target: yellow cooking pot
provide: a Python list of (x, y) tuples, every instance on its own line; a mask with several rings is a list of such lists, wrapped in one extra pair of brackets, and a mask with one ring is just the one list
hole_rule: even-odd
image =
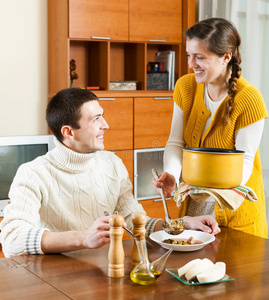
[(243, 152), (245, 151), (215, 148), (197, 148), (187, 147), (183, 149), (182, 176), (183, 183), (200, 187), (204, 187), (222, 189), (229, 189), (237, 186), (241, 184), (243, 173)]

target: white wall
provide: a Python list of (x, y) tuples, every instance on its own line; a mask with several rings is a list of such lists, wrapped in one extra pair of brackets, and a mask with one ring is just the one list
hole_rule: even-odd
[(45, 134), (49, 133), (45, 118), (45, 112), (48, 99), (48, 41), (47, 0), (0, 0), (1, 4), (1, 11), (0, 26), (1, 30), (0, 51), (0, 136)]

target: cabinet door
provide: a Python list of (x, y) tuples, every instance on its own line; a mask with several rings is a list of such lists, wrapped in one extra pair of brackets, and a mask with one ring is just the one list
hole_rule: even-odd
[(134, 107), (134, 149), (153, 148), (164, 147), (168, 139), (170, 132), (173, 109), (173, 102), (172, 97), (157, 97), (153, 98), (135, 98)]
[[(163, 205), (162, 200), (152, 199), (148, 200), (142, 200), (138, 202), (143, 206), (143, 207), (149, 217), (154, 218), (160, 218), (164, 219), (165, 217), (165, 213)], [(178, 213), (178, 208), (176, 205), (176, 204), (172, 197), (171, 199), (167, 200), (166, 201), (170, 217), (173, 218), (177, 218), (179, 214)]]
[(131, 150), (127, 150), (125, 151), (115, 151), (115, 154), (120, 158), (121, 158), (129, 174), (129, 177), (133, 185), (134, 174), (133, 159), (133, 151)]
[(148, 41), (155, 40), (172, 43), (182, 43), (182, 0), (146, 0), (130, 0), (130, 16), (130, 28), (129, 39), (132, 41)]
[(103, 0), (69, 0), (69, 38), (83, 38), (81, 39), (102, 38), (109, 38), (115, 40), (121, 40), (128, 41), (128, 0), (109, 0), (111, 1)]
[(104, 117), (108, 124), (109, 128), (104, 135), (104, 140), (105, 150), (122, 150), (133, 149), (133, 98), (101, 98), (100, 96), (99, 101), (100, 106), (104, 109)]

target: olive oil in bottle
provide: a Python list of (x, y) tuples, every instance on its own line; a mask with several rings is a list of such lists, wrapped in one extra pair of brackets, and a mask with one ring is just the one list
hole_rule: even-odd
[(156, 278), (155, 277), (151, 272), (147, 273), (138, 272), (132, 271), (130, 275), (131, 280), (135, 283), (141, 285), (148, 285), (154, 282), (155, 282)]
[(137, 264), (131, 272), (130, 275), (131, 280), (135, 283), (141, 285), (148, 285), (154, 283), (157, 278), (154, 275), (150, 270), (150, 263), (148, 259), (148, 257), (145, 238), (139, 236), (135, 238), (140, 259), (140, 263)]
[(156, 279), (158, 279), (160, 277), (161, 273), (161, 272), (154, 269), (150, 269), (151, 273), (153, 274)]
[[(149, 262), (146, 244), (145, 235), (145, 230), (137, 230), (134, 236), (134, 240), (136, 244), (137, 251), (139, 255), (140, 263), (136, 264), (133, 270), (131, 271), (130, 276), (131, 280), (136, 284), (143, 285), (148, 285), (154, 283), (160, 276), (164, 268), (165, 263), (170, 254), (171, 254), (172, 250), (167, 251), (167, 252), (152, 263)], [(133, 222), (137, 227), (142, 224), (144, 227), (145, 223), (142, 217), (137, 213), (133, 218)]]

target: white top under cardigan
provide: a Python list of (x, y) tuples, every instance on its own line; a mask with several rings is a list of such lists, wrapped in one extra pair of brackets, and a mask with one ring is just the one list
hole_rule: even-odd
[[(140, 204), (132, 196), (132, 185), (129, 179), (127, 170), (119, 157), (110, 152), (104, 151), (98, 151), (94, 153), (83, 154), (72, 151), (55, 139), (56, 147), (45, 155), (21, 166), (16, 175), (9, 194), (11, 202), (4, 210), (4, 220), (0, 223), (3, 251), (6, 257), (24, 254), (42, 254), (41, 245), (41, 237), (45, 230), (55, 231), (84, 230), (89, 228), (97, 218), (104, 216), (105, 209), (112, 214), (116, 209), (125, 219), (128, 228), (132, 228), (131, 215), (136, 212), (145, 212)], [(158, 219), (148, 219), (146, 227), (148, 235), (152, 231)]]

